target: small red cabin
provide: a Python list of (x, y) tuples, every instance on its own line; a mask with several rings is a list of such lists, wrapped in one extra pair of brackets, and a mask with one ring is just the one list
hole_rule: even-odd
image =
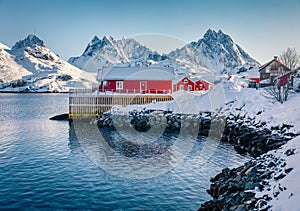
[(106, 68), (99, 70), (97, 78), (99, 82), (99, 91), (103, 92), (108, 91), (116, 92), (121, 93), (140, 93), (144, 94), (148, 93), (155, 94), (172, 94), (172, 81), (174, 78), (173, 69), (171, 68), (137, 67), (114, 67), (112, 68)]
[(195, 85), (193, 81), (187, 77), (184, 77), (176, 80), (174, 80), (173, 85), (173, 91), (177, 91), (181, 90), (188, 91), (194, 91), (195, 87)]
[(205, 80), (201, 79), (194, 79), (195, 87), (195, 91), (197, 91), (204, 90), (202, 91), (208, 90), (213, 87), (213, 84)]

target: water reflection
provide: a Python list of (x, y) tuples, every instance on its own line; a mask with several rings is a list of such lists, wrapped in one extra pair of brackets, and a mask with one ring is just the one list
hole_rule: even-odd
[(73, 154), (77, 154), (77, 153), (82, 151), (80, 144), (76, 135), (75, 129), (72, 122), (69, 122), (69, 130), (68, 128), (69, 136), (69, 140), (68, 145), (70, 149), (70, 152)]
[[(193, 159), (197, 159), (198, 166), (216, 162), (217, 158), (221, 155), (224, 159), (229, 157), (227, 147), (232, 147), (225, 144), (221, 144), (217, 141), (207, 139), (203, 137), (198, 137), (193, 143), (193, 137), (188, 135), (182, 136), (179, 134), (164, 133), (162, 136), (151, 141), (147, 144), (137, 144), (137, 141), (130, 141), (137, 138), (130, 133), (125, 136), (132, 138), (128, 140), (124, 138), (121, 134), (127, 132), (124, 130), (120, 131), (113, 127), (100, 128), (85, 121), (76, 120), (70, 124), (69, 135), (69, 146), (72, 152), (76, 153), (81, 149), (91, 161), (103, 170), (108, 172), (113, 175), (129, 178), (141, 179), (158, 176), (166, 173), (172, 170), (181, 164), (189, 157)], [(189, 152), (184, 154), (181, 146), (187, 145), (191, 145)], [(141, 133), (140, 138), (144, 135), (146, 140), (151, 140), (151, 134), (147, 133)], [(203, 154), (212, 154), (216, 158), (209, 159), (203, 156)], [(230, 155), (228, 163), (234, 158), (235, 153)], [(201, 150), (209, 150), (214, 150), (210, 153), (204, 152)], [(215, 155), (215, 150), (219, 153)], [(222, 163), (220, 160), (217, 161)]]

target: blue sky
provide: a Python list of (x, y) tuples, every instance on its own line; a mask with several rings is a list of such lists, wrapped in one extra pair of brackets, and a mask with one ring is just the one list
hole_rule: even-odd
[(274, 55), (278, 55), (288, 47), (295, 47), (300, 54), (300, 0), (218, 0), (183, 0), (179, 1), (175, 0), (128, 0), (92, 1), (86, 0), (82, 1), (76, 0), (27, 0), (0, 0), (0, 41), (10, 47), (17, 41), (34, 32), (44, 41), (49, 48), (65, 59), (80, 55), (94, 35), (101, 37), (108, 34), (117, 39), (138, 34), (156, 33), (170, 35), (189, 42), (200, 39), (208, 28), (216, 30), (220, 29), (231, 36), (243, 49), (260, 62), (263, 63), (271, 59)]

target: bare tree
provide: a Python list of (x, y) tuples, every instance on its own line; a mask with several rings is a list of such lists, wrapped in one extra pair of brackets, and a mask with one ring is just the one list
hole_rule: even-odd
[(287, 50), (282, 52), (282, 54), (280, 56), (280, 61), (291, 70), (295, 70), (295, 67), (296, 69), (298, 63), (299, 63), (300, 58), (295, 49), (296, 48), (287, 48)]
[(282, 86), (280, 86), (279, 81), (275, 81), (273, 86), (267, 87), (265, 88), (265, 92), (264, 96), (267, 98), (274, 99), (279, 102), (282, 103), (286, 101), (287, 101), (289, 93), (290, 93), (289, 86), (290, 85), (286, 84)]
[(266, 87), (265, 90), (264, 97), (271, 99), (275, 99), (277, 101), (281, 103), (283, 103), (281, 92), (281, 91), (280, 87), (276, 84), (272, 85), (274, 86)]

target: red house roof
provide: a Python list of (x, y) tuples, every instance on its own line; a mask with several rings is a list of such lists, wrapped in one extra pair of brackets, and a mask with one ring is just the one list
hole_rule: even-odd
[(277, 57), (273, 57), (275, 58), (270, 61), (261, 66), (260, 66), (258, 71), (260, 72), (270, 65), (274, 63), (272, 62), (276, 62), (281, 63), (279, 64), (283, 66), (288, 69), (290, 68), (287, 67), (279, 61)]

